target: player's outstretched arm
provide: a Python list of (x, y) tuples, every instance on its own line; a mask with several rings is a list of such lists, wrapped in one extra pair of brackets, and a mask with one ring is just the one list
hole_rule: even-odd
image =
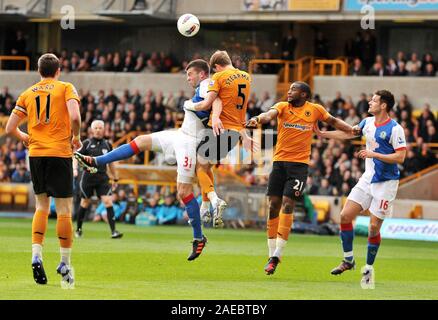
[(275, 109), (270, 109), (270, 110), (255, 117), (254, 117), (247, 121), (246, 125), (244, 125), (248, 128), (256, 128), (259, 123), (264, 124), (264, 123), (268, 123), (273, 119), (275, 119), (278, 115), (278, 111)]
[(206, 96), (204, 100), (197, 103), (194, 103), (191, 99), (184, 102), (184, 109), (194, 111), (202, 111), (211, 109), (212, 105), (218, 94), (216, 91), (209, 91)]
[(314, 132), (320, 137), (330, 139), (336, 139), (343, 140), (352, 139), (357, 137), (360, 136), (360, 129), (357, 125), (352, 128), (353, 132), (352, 130), (353, 133), (348, 133), (344, 131), (337, 130), (333, 131), (321, 131), (319, 128), (318, 124), (316, 123), (314, 127)]
[(325, 121), (327, 123), (332, 126), (336, 129), (344, 132), (353, 136), (354, 137), (360, 135), (360, 129), (359, 131), (355, 130), (352, 129), (354, 128), (342, 120), (338, 118), (336, 118), (330, 115)]

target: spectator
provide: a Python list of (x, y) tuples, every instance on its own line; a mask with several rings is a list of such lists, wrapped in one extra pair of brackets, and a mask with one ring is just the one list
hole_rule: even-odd
[(318, 189), (318, 195), (332, 196), (333, 194), (333, 190), (332, 186), (329, 185), (329, 183), (328, 179), (324, 178), (321, 180), (321, 184), (319, 188)]
[(435, 68), (433, 63), (427, 63), (425, 66), (425, 67), (424, 71), (422, 75), (425, 76), (430, 77), (434, 77), (436, 74)]
[(407, 76), (408, 74), (408, 70), (406, 69), (406, 65), (404, 61), (399, 61), (398, 63), (398, 67), (394, 75), (397, 76)]
[(9, 88), (6, 86), (4, 86), (2, 92), (0, 94), (0, 108), (5, 106), (6, 101), (8, 98), (12, 100), (13, 99), (12, 95), (9, 92)]
[(321, 31), (317, 31), (314, 42), (314, 56), (315, 56), (319, 58), (328, 58), (328, 42), (324, 35)]
[(406, 67), (407, 71), (410, 73), (421, 73), (422, 62), (419, 59), (418, 61), (418, 56), (416, 52), (413, 52), (411, 55), (411, 59), (407, 62)]
[(364, 114), (368, 114), (369, 104), (369, 102), (365, 93), (363, 93), (360, 95), (360, 99), (356, 105), (357, 113), (362, 116)]
[(282, 52), (281, 54), (281, 58), (285, 60), (295, 60), (295, 51), (297, 44), (297, 40), (294, 35), (292, 30), (294, 29), (290, 28), (286, 37), (284, 39), (283, 37), (281, 48)]
[(373, 60), (376, 55), (376, 41), (374, 36), (368, 31), (364, 33), (364, 35), (362, 51), (362, 61), (365, 68), (365, 70), (369, 70), (373, 63)]
[(362, 62), (359, 58), (355, 58), (353, 62), (353, 64), (350, 69), (349, 74), (355, 76), (361, 76), (366, 75), (366, 71), (362, 64)]
[(262, 112), (266, 112), (268, 110), (274, 105), (274, 101), (270, 96), (269, 92), (267, 91), (266, 90), (263, 94), (263, 95), (262, 99), (260, 99), (256, 108), (260, 109)]
[(13, 174), (12, 173), (11, 181), (17, 183), (27, 183), (31, 181), (30, 172), (26, 170), (26, 167), (22, 165), (17, 165), (17, 167)]
[(417, 65), (419, 64), (412, 64), (410, 68), (410, 71), (408, 71), (408, 75), (411, 76), (421, 76), (421, 70), (419, 66)]
[(166, 196), (164, 202), (157, 211), (157, 214), (158, 224), (165, 224), (163, 225), (172, 224), (176, 224), (178, 220), (182, 218), (183, 214), (181, 209), (176, 206), (174, 202), (174, 198), (171, 196)]

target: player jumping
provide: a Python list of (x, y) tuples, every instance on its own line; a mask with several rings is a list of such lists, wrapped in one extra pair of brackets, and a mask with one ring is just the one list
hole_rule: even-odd
[(394, 97), (392, 93), (386, 90), (380, 90), (375, 93), (369, 103), (369, 113), (373, 115), (362, 120), (357, 127), (358, 134), (352, 134), (336, 131), (322, 132), (315, 126), (315, 130), (319, 136), (324, 138), (345, 139), (351, 139), (359, 135), (366, 136), (366, 149), (360, 150), (357, 156), (365, 161), (365, 172), (350, 193), (340, 215), (341, 230), (340, 234), (344, 253), (344, 258), (340, 265), (331, 271), (334, 276), (355, 268), (355, 262), (353, 254), (353, 244), (354, 232), (352, 222), (360, 212), (369, 209), (371, 214), (369, 227), (368, 244), (366, 266), (362, 268), (362, 274), (361, 287), (374, 289), (374, 272), (373, 265), (381, 242), (380, 231), (384, 218), (392, 215), (393, 203), (396, 197), (400, 176), (397, 164), (403, 164), (406, 154), (406, 141), (403, 128), (395, 121), (390, 118), (389, 113), (394, 105)]
[[(211, 118), (208, 124), (211, 129), (207, 130), (204, 138), (198, 147), (198, 157), (197, 168), (199, 181), (204, 188), (212, 188), (213, 184), (211, 169), (213, 163), (218, 163), (228, 155), (238, 143), (241, 136), (243, 138), (244, 146), (253, 150), (257, 147), (253, 140), (246, 135), (245, 128), (246, 111), (248, 102), (248, 98), (250, 94), (251, 78), (249, 74), (245, 72), (233, 67), (231, 60), (226, 51), (217, 51), (210, 57), (210, 66), (216, 73), (213, 75), (208, 87), (208, 93), (203, 101), (196, 103), (193, 101), (186, 101), (183, 108), (197, 112), (212, 108)], [(214, 208), (213, 223), (213, 227), (223, 227), (223, 222), (222, 215), (227, 206), (224, 200), (209, 197), (212, 202)], [(212, 104), (218, 96), (222, 104)]]
[[(209, 112), (194, 112), (186, 110), (183, 123), (179, 130), (168, 130), (145, 135), (138, 136), (128, 144), (124, 144), (102, 156), (94, 157), (85, 156), (77, 152), (74, 155), (80, 165), (84, 167), (91, 172), (95, 172), (97, 167), (121, 160), (129, 158), (138, 153), (149, 150), (163, 153), (167, 155), (175, 155), (177, 164), (177, 189), (178, 195), (185, 205), (193, 231), (193, 243), (192, 252), (187, 259), (190, 261), (196, 259), (202, 252), (207, 242), (207, 238), (203, 234), (200, 213), (200, 208), (193, 194), (192, 180), (195, 174), (196, 160), (196, 149), (202, 137), (201, 132), (205, 128), (204, 124), (209, 120)], [(186, 68), (187, 76), (187, 81), (196, 89), (195, 94), (192, 100), (198, 102), (204, 98), (207, 92), (209, 72), (209, 66), (206, 61), (199, 59), (190, 62)]]
[(250, 119), (246, 127), (256, 127), (260, 123), (268, 123), (273, 119), (277, 118), (278, 126), (278, 135), (273, 162), (273, 167), (269, 178), (267, 194), (269, 201), (269, 215), (267, 223), (267, 230), (269, 258), (264, 270), (268, 276), (275, 272), (287, 242), (293, 221), (293, 212), (296, 200), (301, 197), (304, 190), (308, 174), (308, 164), (310, 160), (313, 131), (313, 127), (317, 121), (323, 121), (344, 132), (351, 133), (353, 128), (345, 122), (330, 115), (321, 105), (310, 103), (311, 93), (310, 87), (305, 82), (293, 82), (288, 92), (288, 102), (278, 102), (268, 111)]

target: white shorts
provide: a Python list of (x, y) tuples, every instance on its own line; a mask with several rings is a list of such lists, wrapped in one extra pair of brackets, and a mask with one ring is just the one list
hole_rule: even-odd
[(178, 130), (168, 130), (152, 133), (152, 151), (163, 153), (167, 162), (171, 163), (173, 159), (176, 160), (178, 174), (177, 179), (177, 183), (192, 183), (193, 177), (195, 176), (196, 156), (196, 151), (197, 143), (196, 138), (187, 135)]
[(393, 209), (393, 201), (395, 200), (399, 184), (399, 180), (392, 180), (376, 183), (371, 183), (361, 178), (350, 193), (347, 199), (351, 200), (361, 205), (364, 210), (369, 209), (370, 213), (383, 220), (383, 219), (391, 217)]

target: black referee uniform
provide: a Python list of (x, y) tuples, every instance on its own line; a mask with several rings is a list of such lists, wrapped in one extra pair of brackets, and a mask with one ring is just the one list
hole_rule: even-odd
[[(106, 165), (100, 165), (97, 172), (93, 174), (90, 173), (86, 170), (84, 170), (79, 183), (79, 190), (82, 199), (88, 199), (92, 197), (94, 193), (100, 198), (103, 196), (110, 196), (112, 193), (112, 186), (109, 181), (109, 177), (107, 173), (107, 169)], [(83, 146), (79, 151), (81, 154), (94, 157), (100, 156), (112, 150), (111, 144), (105, 139), (98, 139), (93, 137), (93, 138), (83, 141)], [(120, 238), (122, 234), (115, 230), (115, 222), (113, 206), (106, 208), (108, 221), (111, 229), (112, 238)], [(82, 226), (87, 208), (80, 206), (78, 213), (76, 237), (82, 237)]]

